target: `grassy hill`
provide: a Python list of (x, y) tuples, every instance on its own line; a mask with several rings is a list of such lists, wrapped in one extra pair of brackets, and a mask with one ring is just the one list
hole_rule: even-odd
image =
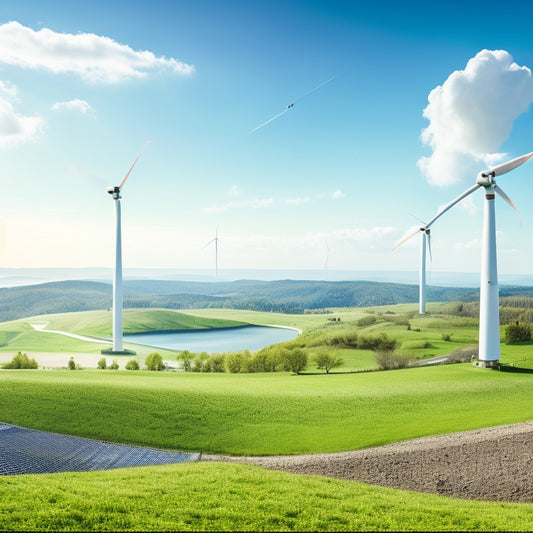
[[(290, 313), (302, 313), (306, 310), (314, 311), (332, 307), (361, 307), (379, 305), (392, 305), (400, 303), (415, 303), (418, 298), (418, 287), (414, 285), (358, 281), (336, 282), (282, 280), (269, 282), (245, 280), (233, 282), (208, 283), (194, 282), (134, 280), (124, 282), (124, 308), (164, 308), (169, 309), (214, 308), (244, 309), (258, 311)], [(110, 284), (87, 281), (62, 281), (22, 287), (0, 288), (0, 321), (4, 321), (45, 314), (53, 314), (78, 311), (110, 309), (112, 302), (112, 288)], [(477, 291), (472, 289), (434, 287), (429, 289), (428, 300), (441, 302), (460, 299), (468, 301), (476, 298)]]

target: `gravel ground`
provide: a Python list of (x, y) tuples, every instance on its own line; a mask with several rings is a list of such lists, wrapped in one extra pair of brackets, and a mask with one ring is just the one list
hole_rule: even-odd
[(533, 503), (533, 423), (520, 423), (410, 440), (373, 448), (347, 452), (293, 456), (233, 457), (217, 455), (203, 455), (201, 461), (214, 461), (242, 462), (261, 466), (268, 469), (281, 470), (299, 474), (328, 476), (348, 480), (353, 480), (381, 486), (438, 494), (466, 499)]

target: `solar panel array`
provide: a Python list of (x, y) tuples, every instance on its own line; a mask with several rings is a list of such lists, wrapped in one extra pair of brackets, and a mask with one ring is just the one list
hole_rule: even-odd
[(75, 471), (94, 471), (136, 466), (143, 466), (198, 461), (201, 455), (197, 453), (184, 453), (108, 443), (101, 441), (28, 429), (0, 423), (0, 475), (30, 474)]

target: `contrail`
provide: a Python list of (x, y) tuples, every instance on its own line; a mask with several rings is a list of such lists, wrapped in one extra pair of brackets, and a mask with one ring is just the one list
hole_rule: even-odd
[(277, 114), (263, 123), (253, 129), (249, 131), (249, 134), (254, 132), (258, 130), (269, 123), (285, 113), (294, 106), (294, 104), (317, 90), (333, 80), (335, 78), (333, 77), (315, 87), (288, 105), (286, 107), (283, 111)]

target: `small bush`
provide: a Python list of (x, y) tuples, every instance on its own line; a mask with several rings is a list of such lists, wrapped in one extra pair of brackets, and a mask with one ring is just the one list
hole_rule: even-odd
[(206, 360), (203, 371), (208, 372), (220, 373), (225, 372), (225, 354), (213, 354)]
[(28, 358), (27, 354), (23, 354), (20, 352), (18, 352), (11, 361), (2, 365), (2, 368), (7, 369), (38, 369), (38, 364), (34, 358), (30, 359)]
[(140, 368), (139, 363), (134, 358), (126, 363), (125, 368), (127, 370), (139, 370)]
[(109, 367), (109, 369), (114, 370), (118, 370), (119, 368), (119, 362), (118, 364), (117, 360), (113, 360), (112, 364)]
[(385, 334), (383, 333), (377, 336), (364, 336), (360, 335), (358, 341), (357, 347), (360, 349), (364, 349), (376, 351), (394, 351), (397, 347), (398, 344), (396, 340), (390, 338)]
[(155, 352), (148, 355), (145, 360), (145, 364), (148, 370), (153, 371), (161, 371), (165, 369), (165, 366), (163, 362), (162, 358), (160, 354)]
[(364, 317), (363, 317), (357, 321), (357, 326), (362, 327), (364, 327), (372, 325), (376, 323), (378, 318), (374, 315), (369, 315)]
[(396, 354), (389, 350), (383, 351), (376, 351), (376, 361), (378, 365), (381, 370), (388, 370), (406, 368), (410, 366), (412, 361), (411, 357), (405, 354)]
[(443, 341), (450, 342), (453, 335), (453, 333), (443, 332), (442, 331), (441, 336)]
[(76, 364), (74, 360), (74, 357), (71, 357), (68, 362), (68, 369), (71, 370), (76, 370)]
[(506, 325), (505, 331), (506, 343), (509, 344), (520, 342), (523, 342), (531, 340), (531, 324), (522, 322), (523, 323), (517, 322)]
[(107, 363), (105, 358), (101, 358), (98, 362), (97, 364), (97, 368), (100, 369), (104, 369), (104, 371), (107, 367)]
[(451, 364), (460, 363), (464, 363), (471, 362), (473, 358), (477, 358), (479, 353), (478, 345), (473, 345), (456, 349), (448, 355), (447, 363)]

